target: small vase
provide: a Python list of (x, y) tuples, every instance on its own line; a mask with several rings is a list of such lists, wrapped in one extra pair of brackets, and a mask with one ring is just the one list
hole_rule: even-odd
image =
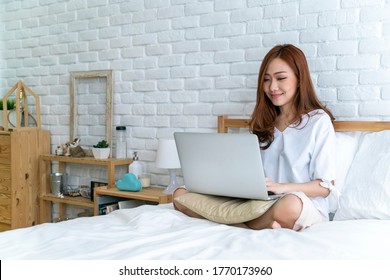
[(92, 152), (94, 156), (95, 159), (107, 159), (109, 157), (110, 153), (110, 148), (92, 148)]

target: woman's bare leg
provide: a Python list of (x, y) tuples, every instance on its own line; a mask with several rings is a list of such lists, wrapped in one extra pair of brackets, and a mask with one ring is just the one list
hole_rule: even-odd
[(194, 212), (176, 201), (175, 202), (175, 198), (180, 196), (188, 192), (185, 188), (179, 188), (175, 190), (173, 194), (173, 204), (175, 209), (191, 217), (204, 219), (204, 217)]
[[(260, 217), (250, 221), (244, 223), (234, 224), (232, 226), (257, 230), (265, 229), (288, 228), (292, 229), (296, 221), (299, 217), (302, 210), (302, 202), (300, 198), (291, 194), (286, 195), (278, 201), (268, 210)], [(185, 188), (178, 188), (173, 194), (173, 204), (175, 209), (191, 217), (204, 219), (204, 217), (194, 212), (186, 207), (175, 201), (175, 198), (180, 196), (188, 192)]]
[(299, 217), (303, 206), (302, 202), (300, 198), (292, 194), (288, 194), (276, 202), (271, 208), (260, 217), (245, 223), (249, 228), (257, 230), (264, 229), (284, 228), (288, 228), (292, 229), (296, 221)]

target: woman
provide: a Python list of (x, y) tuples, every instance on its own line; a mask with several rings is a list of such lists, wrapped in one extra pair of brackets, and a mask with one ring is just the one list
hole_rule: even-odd
[[(332, 123), (333, 116), (318, 100), (311, 80), (307, 61), (303, 52), (295, 46), (289, 44), (276, 46), (269, 51), (262, 62), (258, 79), (257, 100), (250, 122), (251, 131), (258, 136), (265, 171), (268, 191), (284, 195), (276, 202), (261, 216), (238, 226), (254, 229), (279, 228), (288, 228), (296, 230), (301, 230), (313, 224), (328, 220), (329, 203), (337, 203), (338, 194), (334, 186), (335, 175), (334, 156), (335, 135)], [(202, 218), (202, 217), (176, 202), (175, 207), (189, 216)], [(176, 197), (186, 193), (186, 189), (178, 189), (174, 195)]]

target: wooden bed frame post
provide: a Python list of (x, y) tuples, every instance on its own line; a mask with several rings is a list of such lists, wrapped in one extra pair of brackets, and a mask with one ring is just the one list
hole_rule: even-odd
[[(390, 121), (340, 121), (334, 120), (333, 125), (336, 131), (357, 131), (376, 132), (390, 129)], [(226, 115), (222, 115), (218, 117), (218, 127), (217, 129), (219, 133), (227, 133), (229, 128), (249, 128), (249, 119), (235, 118), (230, 118)]]

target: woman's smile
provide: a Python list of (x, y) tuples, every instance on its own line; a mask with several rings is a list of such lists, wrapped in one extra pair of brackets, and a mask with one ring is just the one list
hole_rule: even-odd
[(277, 99), (281, 97), (284, 93), (272, 93), (270, 94), (272, 99)]
[(265, 93), (275, 106), (279, 106), (281, 110), (289, 108), (297, 92), (298, 80), (295, 74), (286, 62), (279, 58), (275, 58), (270, 62), (266, 71), (263, 84)]

